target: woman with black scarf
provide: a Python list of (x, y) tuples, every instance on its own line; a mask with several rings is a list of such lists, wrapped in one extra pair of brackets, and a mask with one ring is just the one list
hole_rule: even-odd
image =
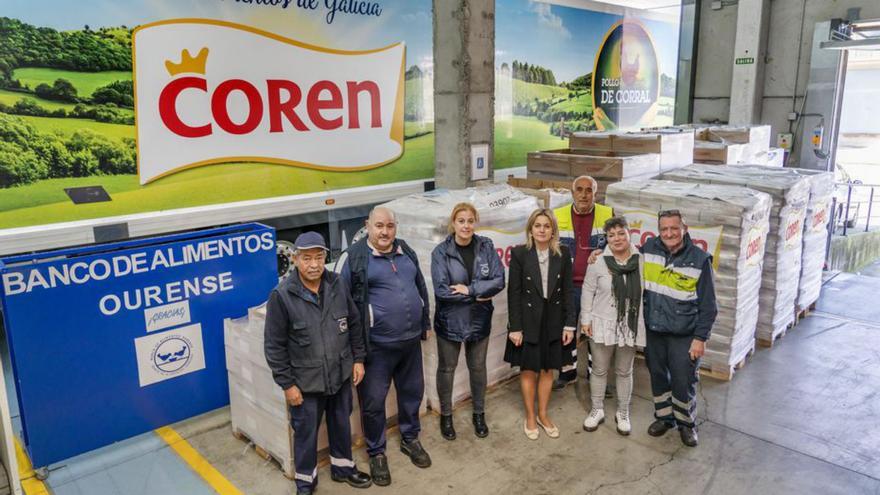
[(629, 435), (631, 428), (629, 409), (633, 385), (633, 365), (636, 347), (645, 347), (645, 332), (642, 302), (642, 293), (644, 282), (644, 265), (642, 256), (631, 242), (626, 220), (622, 217), (612, 217), (604, 225), (607, 242), (605, 250), (596, 262), (589, 265), (583, 285), (580, 320), (583, 333), (590, 337), (590, 347), (592, 358), (592, 370), (590, 381), (592, 407), (583, 424), (584, 431), (595, 431), (604, 420), (604, 399), (608, 371), (614, 356), (618, 408), (615, 415), (617, 432), (623, 435)]

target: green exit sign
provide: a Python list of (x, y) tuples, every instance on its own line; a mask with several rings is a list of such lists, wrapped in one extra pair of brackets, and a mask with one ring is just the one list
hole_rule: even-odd
[(754, 64), (755, 60), (753, 57), (743, 57), (741, 58), (736, 58), (735, 60), (735, 64), (738, 65), (745, 65)]

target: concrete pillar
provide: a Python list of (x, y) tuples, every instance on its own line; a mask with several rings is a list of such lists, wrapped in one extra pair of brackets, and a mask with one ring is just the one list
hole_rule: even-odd
[(487, 144), (489, 148), (488, 160), (489, 180), (493, 177), (494, 106), (495, 72), (494, 64), (495, 42), (495, 0), (433, 0), (434, 109), (435, 161), (435, 179), (437, 188), (461, 188), (475, 185), (471, 172), (471, 149), (473, 145)]
[(738, 5), (736, 37), (734, 51), (734, 65), (732, 79), (729, 124), (739, 125), (759, 123), (761, 116), (764, 82), (764, 69), (768, 35), (770, 11), (770, 0), (740, 0)]

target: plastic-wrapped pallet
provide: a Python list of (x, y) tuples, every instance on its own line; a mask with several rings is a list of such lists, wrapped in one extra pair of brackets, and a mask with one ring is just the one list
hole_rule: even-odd
[(770, 216), (770, 227), (764, 263), (757, 335), (758, 340), (767, 346), (793, 322), (801, 270), (803, 225), (810, 192), (810, 180), (804, 176), (785, 174), (784, 170), (760, 166), (729, 166), (694, 165), (663, 174), (663, 179), (710, 184), (740, 185), (769, 193), (774, 200)]
[[(248, 316), (236, 319), (226, 319), (224, 323), (224, 333), (230, 397), (230, 413), (233, 432), (242, 434), (277, 460), (288, 477), (293, 478), (293, 441), (295, 433), (290, 426), (288, 408), (283, 392), (274, 381), (265, 358), (263, 342), (266, 308), (265, 304), (249, 310)], [(353, 390), (353, 411), (350, 419), (351, 423), (352, 441), (356, 441), (363, 436), (357, 392)], [(393, 385), (386, 400), (386, 416), (393, 421), (397, 412), (396, 394)], [(320, 427), (318, 438), (318, 453), (326, 452), (329, 446), (325, 420)], [(426, 412), (424, 402), (420, 414)]]
[(806, 309), (818, 300), (821, 291), (822, 281), (822, 272), (826, 256), (827, 226), (830, 216), (830, 206), (833, 194), (834, 184), (834, 176), (832, 172), (795, 168), (774, 168), (771, 173), (794, 177), (807, 177), (810, 182), (810, 193), (807, 205), (803, 233), (803, 243), (802, 262), (797, 299), (797, 308), (801, 310)]
[[(510, 251), (512, 247), (525, 242), (524, 230), (529, 215), (540, 206), (536, 198), (507, 185), (494, 185), (485, 187), (451, 191), (440, 190), (407, 196), (382, 205), (395, 212), (398, 222), (397, 236), (405, 240), (416, 252), (433, 301), (430, 263), (432, 250), (446, 238), (448, 218), (455, 204), (466, 201), (472, 203), (479, 212), (480, 220), (476, 233), (492, 240), (506, 270), (509, 264)], [(506, 289), (493, 298), (494, 311), (487, 355), (488, 384), (494, 384), (512, 375), (516, 372), (502, 359), (506, 342), (508, 313)], [(432, 339), (423, 344), (426, 397), (431, 408), (439, 412), (440, 408), (436, 385), (436, 374), (438, 359), (436, 342)], [(470, 396), (467, 365), (462, 351), (456, 372), (453, 390), (453, 405)]]
[(640, 245), (649, 238), (658, 235), (657, 212), (666, 209), (679, 209), (689, 227), (689, 232), (696, 245), (713, 255), (715, 282), (719, 311), (703, 360), (703, 366), (721, 372), (729, 372), (729, 367), (739, 363), (754, 349), (762, 266), (771, 200), (767, 194), (743, 187), (695, 184), (658, 180), (636, 180), (621, 182), (608, 187), (608, 203), (617, 213), (627, 217), (634, 243)]

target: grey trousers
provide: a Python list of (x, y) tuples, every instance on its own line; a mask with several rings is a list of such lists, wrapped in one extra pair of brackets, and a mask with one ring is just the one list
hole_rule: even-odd
[(633, 387), (633, 366), (635, 354), (635, 347), (598, 344), (590, 340), (590, 346), (592, 362), (592, 371), (590, 377), (592, 408), (597, 409), (604, 409), (604, 401), (608, 372), (611, 365), (612, 357), (614, 358), (614, 370), (616, 377), (616, 386), (618, 409), (629, 410)]
[[(462, 343), (444, 339), (437, 336), (438, 353), (437, 386), (439, 398), (441, 405), (441, 415), (451, 415), (453, 411), (452, 396), (454, 381), (455, 370), (457, 366)], [(483, 413), (487, 383), (487, 370), (486, 363), (489, 338), (487, 337), (481, 340), (473, 342), (465, 342), (465, 356), (468, 369), (473, 408), (473, 413)]]

